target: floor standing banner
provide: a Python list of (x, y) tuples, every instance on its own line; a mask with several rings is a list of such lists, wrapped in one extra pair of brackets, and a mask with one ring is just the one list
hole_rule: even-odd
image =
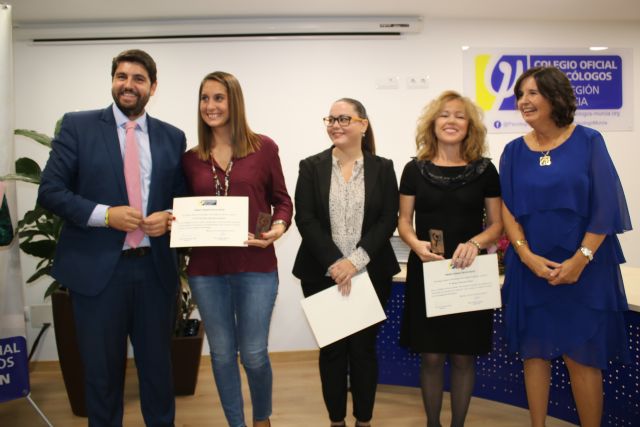
[[(30, 391), (29, 380), (27, 343), (25, 336), (26, 330), (24, 318), (23, 290), (20, 269), (18, 237), (14, 236), (16, 214), (15, 183), (8, 181), (0, 182), (0, 348), (0, 402), (28, 396)], [(12, 31), (11, 6), (0, 3), (0, 177), (14, 171), (14, 152), (13, 123), (14, 121)]]

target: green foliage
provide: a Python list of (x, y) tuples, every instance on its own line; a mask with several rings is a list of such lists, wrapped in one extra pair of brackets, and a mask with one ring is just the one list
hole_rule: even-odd
[(15, 161), (15, 168), (16, 172), (13, 174), (8, 174), (0, 177), (0, 181), (20, 181), (39, 184), (40, 180), (41, 169), (35, 161), (29, 158), (21, 158)]
[[(16, 129), (13, 134), (24, 136), (29, 138), (40, 144), (45, 146), (50, 149), (51, 147), (52, 139), (50, 136), (31, 130), (20, 129)], [(61, 119), (57, 122), (54, 135), (58, 133), (61, 121)]]
[[(32, 283), (42, 277), (50, 275), (56, 248), (62, 225), (62, 220), (56, 215), (36, 204), (34, 208), (26, 213), (18, 223), (17, 233), (20, 240), (20, 248), (26, 253), (40, 259), (36, 267), (36, 271), (27, 279), (27, 283)], [(15, 173), (1, 176), (0, 180), (29, 182), (39, 186), (41, 175), (41, 167), (31, 158), (20, 158), (15, 161)], [(50, 149), (52, 137), (33, 131), (21, 129), (16, 129), (14, 133), (28, 138)], [(44, 294), (45, 299), (62, 286), (54, 279), (48, 286)], [(57, 121), (56, 132), (59, 128), (61, 121)]]
[[(23, 219), (18, 222), (18, 234), (20, 241), (20, 248), (26, 253), (40, 259), (36, 267), (36, 272), (27, 279), (27, 283), (32, 283), (41, 277), (50, 275), (56, 248), (62, 226), (62, 222), (60, 218), (49, 211), (36, 204), (35, 208), (25, 213)], [(44, 296), (45, 299), (51, 295), (54, 291), (60, 288), (60, 283), (54, 280), (48, 286)]]

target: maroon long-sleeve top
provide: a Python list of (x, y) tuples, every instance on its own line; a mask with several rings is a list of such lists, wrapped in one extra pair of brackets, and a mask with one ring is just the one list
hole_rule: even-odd
[[(259, 211), (272, 214), (272, 221), (280, 219), (291, 225), (293, 205), (286, 188), (277, 146), (269, 137), (261, 135), (261, 145), (259, 149), (243, 158), (235, 159), (231, 170), (228, 193), (229, 196), (247, 196), (249, 200), (249, 230), (252, 231), (256, 224)], [(250, 247), (196, 247), (192, 249), (187, 272), (189, 276), (230, 274), (244, 272), (271, 272), (277, 270), (277, 262), (273, 245), (266, 248)], [(190, 150), (183, 155), (183, 169), (191, 196), (212, 196), (216, 194), (211, 160), (205, 161), (199, 159), (196, 151)], [(225, 172), (217, 165), (215, 166), (219, 182), (224, 186)]]

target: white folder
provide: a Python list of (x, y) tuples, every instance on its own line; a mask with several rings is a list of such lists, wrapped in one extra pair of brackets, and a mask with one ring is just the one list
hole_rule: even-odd
[(319, 347), (323, 347), (386, 319), (386, 316), (368, 274), (364, 272), (355, 276), (351, 280), (351, 290), (349, 296), (342, 296), (336, 285), (302, 300), (301, 304)]

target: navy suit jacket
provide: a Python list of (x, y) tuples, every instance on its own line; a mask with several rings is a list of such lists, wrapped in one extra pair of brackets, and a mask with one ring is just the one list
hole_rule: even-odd
[[(87, 226), (88, 219), (98, 203), (113, 206), (128, 205), (123, 165), (115, 119), (110, 105), (107, 109), (69, 113), (65, 115), (58, 135), (54, 138), (50, 157), (42, 174), (37, 203), (64, 219), (51, 275), (64, 286), (80, 294), (94, 296), (102, 291), (111, 277), (122, 251), (126, 233), (112, 228)], [(182, 131), (164, 122), (147, 116), (152, 165), (147, 214), (172, 208), (172, 197), (185, 195), (185, 186), (181, 166), (181, 156), (186, 147), (186, 139)], [(175, 292), (178, 282), (175, 252), (169, 248), (169, 232), (159, 237), (150, 237), (151, 251), (159, 278), (168, 292)]]
[[(329, 197), (332, 168), (332, 151), (329, 149), (300, 162), (298, 179), (295, 192), (296, 224), (302, 237), (302, 241), (293, 268), (293, 273), (298, 279), (317, 282), (324, 279), (328, 268), (335, 262), (347, 254), (343, 254), (332, 240), (329, 206)], [(397, 183), (392, 161), (363, 151), (365, 191), (364, 215), (360, 240), (357, 246), (363, 248), (371, 259), (366, 268), (372, 282), (377, 289), (389, 287), (391, 277), (400, 271), (399, 266), (390, 242), (390, 238), (397, 226), (399, 199)]]

